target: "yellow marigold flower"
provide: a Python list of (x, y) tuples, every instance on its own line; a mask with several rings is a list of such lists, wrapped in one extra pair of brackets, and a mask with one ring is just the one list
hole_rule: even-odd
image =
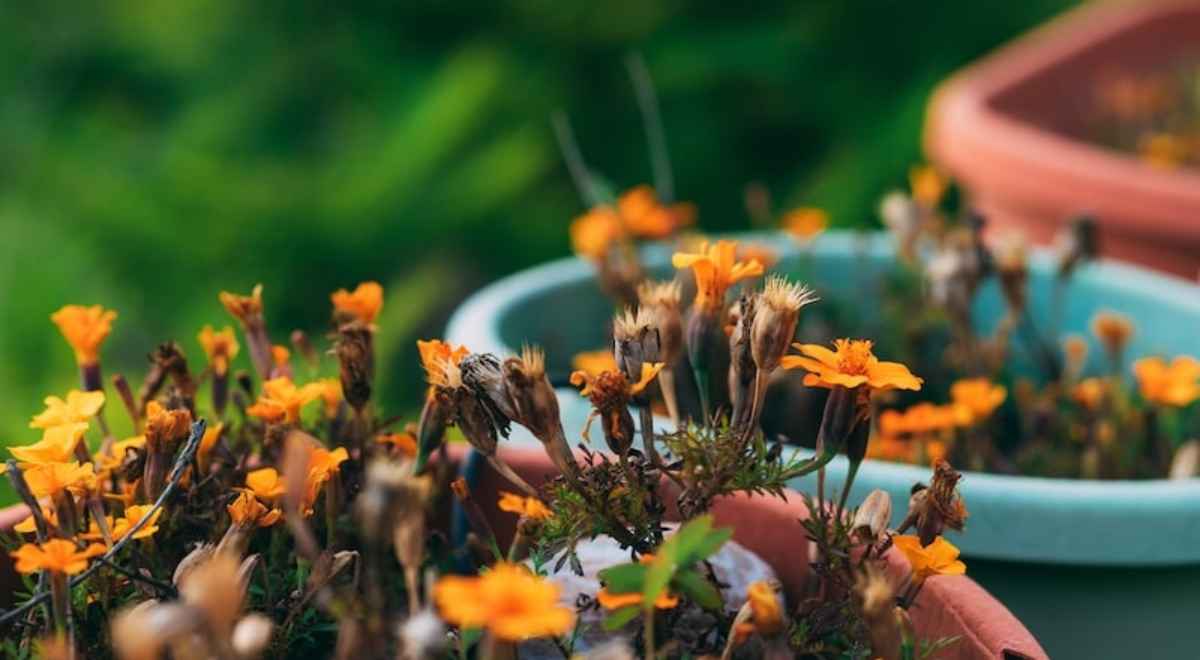
[(612, 245), (624, 236), (620, 216), (609, 206), (597, 206), (571, 222), (569, 231), (573, 251), (579, 256), (596, 261), (604, 261), (607, 257)]
[(281, 476), (275, 468), (267, 467), (249, 472), (246, 476), (246, 488), (256, 496), (267, 501), (271, 501), (284, 495), (286, 491), (286, 485)]
[(107, 448), (103, 448), (95, 454), (94, 458), (97, 474), (107, 473), (119, 467), (124, 460), (128, 448), (144, 448), (146, 441), (144, 434), (111, 443)]
[(594, 377), (582, 370), (573, 372), (570, 377), (570, 383), (576, 387), (583, 386), (580, 392), (582, 396), (589, 396), (601, 389), (607, 389), (607, 385), (618, 383), (624, 383), (624, 395), (633, 396), (641, 393), (663, 369), (665, 364), (660, 362), (651, 364), (643, 362), (639, 381), (631, 384), (626, 381), (622, 372), (615, 368), (601, 373)]
[(248, 414), (260, 418), (269, 423), (285, 422), (294, 424), (299, 422), (301, 409), (306, 405), (321, 396), (323, 387), (316, 383), (310, 383), (298, 388), (287, 376), (268, 380), (263, 385), (263, 391), (260, 395), (258, 401), (247, 409)]
[(808, 243), (825, 231), (829, 223), (828, 213), (822, 209), (810, 207), (802, 207), (786, 212), (781, 221), (781, 228), (799, 242)]
[(485, 628), (497, 638), (507, 641), (520, 641), (531, 638), (565, 634), (573, 628), (574, 616), (572, 610), (558, 603), (560, 590), (557, 585), (534, 575), (522, 566), (505, 562), (500, 562), (479, 577), (443, 576), (434, 586), (434, 599), (443, 620), (465, 629)]
[(1200, 397), (1200, 362), (1189, 356), (1177, 356), (1169, 364), (1159, 357), (1143, 358), (1134, 363), (1133, 368), (1142, 396), (1149, 402), (1160, 405), (1180, 407), (1188, 405)]
[(969, 423), (975, 423), (988, 418), (1006, 399), (1007, 391), (1004, 386), (994, 384), (986, 378), (961, 379), (952, 384), (950, 392), (953, 404), (966, 410), (969, 414)]
[(927, 546), (923, 546), (917, 535), (898, 535), (892, 538), (894, 545), (904, 554), (912, 569), (914, 581), (921, 582), (927, 578), (936, 575), (964, 575), (967, 567), (959, 558), (959, 549), (940, 536)]
[(262, 293), (263, 288), (262, 284), (257, 284), (253, 289), (250, 296), (244, 296), (223, 291), (219, 293), (219, 300), (229, 313), (240, 321), (244, 322), (248, 319), (260, 316), (263, 310)]
[(913, 199), (926, 208), (934, 208), (939, 204), (948, 187), (948, 179), (931, 165), (918, 165), (909, 169), (909, 180)]
[(100, 304), (88, 307), (79, 305), (66, 305), (50, 316), (51, 320), (57, 325), (67, 342), (73, 348), (78, 366), (95, 365), (99, 359), (99, 349), (111, 331), (111, 323), (118, 316), (114, 310), (105, 310)]
[(86, 392), (78, 390), (70, 390), (65, 400), (55, 396), (49, 396), (44, 399), (45, 410), (31, 419), (30, 427), (46, 429), (56, 426), (88, 421), (97, 414), (104, 404), (105, 396), (103, 391), (94, 391)]
[(636, 237), (654, 239), (662, 239), (670, 236), (681, 228), (695, 223), (696, 209), (694, 204), (684, 203), (665, 205), (660, 203), (654, 190), (651, 186), (643, 184), (624, 192), (617, 200), (617, 211), (624, 229), (630, 234)]
[(323, 403), (326, 417), (332, 418), (336, 416), (343, 397), (341, 382), (339, 378), (325, 378), (314, 381), (314, 384), (319, 386), (319, 395)]
[(541, 500), (533, 497), (526, 497), (510, 492), (501, 491), (497, 507), (502, 511), (513, 513), (530, 518), (542, 520), (552, 517), (553, 513)]
[(572, 357), (572, 366), (574, 371), (581, 371), (589, 376), (594, 377), (606, 371), (616, 370), (618, 368), (614, 357), (610, 349), (601, 349), (599, 350), (581, 352)]
[(16, 560), (16, 571), (25, 574), (31, 574), (41, 570), (71, 575), (85, 571), (91, 558), (105, 553), (104, 545), (92, 544), (81, 550), (72, 542), (64, 539), (51, 539), (42, 544), (26, 543), (10, 555)]
[(70, 460), (74, 455), (74, 450), (83, 437), (88, 428), (88, 424), (83, 422), (64, 424), (47, 428), (43, 433), (43, 437), (39, 442), (25, 446), (10, 446), (8, 449), (17, 460), (27, 463), (43, 463), (64, 462)]
[(426, 341), (418, 340), (417, 344), (423, 368), (427, 375), (428, 382), (432, 385), (436, 385), (444, 381), (445, 368), (447, 364), (456, 366), (470, 353), (465, 346), (457, 346), (435, 339)]
[(1103, 379), (1097, 378), (1087, 378), (1078, 383), (1072, 390), (1071, 395), (1074, 400), (1082, 406), (1090, 410), (1097, 410), (1102, 405), (1107, 393), (1107, 385)]
[[(24, 534), (36, 532), (36, 522), (33, 515), (29, 515), (22, 521), (13, 526), (13, 531)], [(43, 507), (43, 515), (47, 522), (52, 527), (57, 527), (58, 523), (56, 511), (51, 507)]]
[(230, 364), (239, 353), (240, 347), (232, 327), (227, 325), (219, 331), (215, 331), (211, 325), (204, 325), (197, 338), (215, 374), (220, 375), (227, 373)]
[(31, 465), (25, 469), (24, 476), (32, 492), (35, 497), (51, 497), (66, 490), (77, 492), (94, 489), (96, 482), (92, 464), (73, 461), (69, 463), (48, 463)]
[(834, 343), (835, 350), (813, 344), (793, 344), (803, 355), (789, 355), (782, 358), (781, 365), (786, 369), (803, 368), (810, 372), (804, 378), (804, 385), (831, 388), (838, 386), (852, 388), (865, 385), (873, 389), (891, 389), (920, 390), (923, 380), (911, 373), (905, 365), (899, 363), (880, 361), (872, 352), (873, 343), (869, 340), (838, 339)]
[[(126, 536), (132, 529), (147, 513), (153, 509), (153, 505), (132, 505), (125, 508), (123, 517), (115, 519), (106, 517), (113, 540), (117, 541)], [(163, 512), (162, 508), (155, 510), (145, 525), (133, 535), (133, 539), (140, 540), (149, 538), (160, 530), (157, 523)], [(81, 538), (85, 540), (101, 540), (103, 536), (97, 524), (93, 519), (87, 532), (80, 534)]]
[(383, 288), (378, 282), (368, 281), (359, 284), (353, 292), (341, 288), (331, 295), (331, 299), (336, 315), (358, 320), (367, 325), (373, 324), (383, 305)]
[(224, 424), (219, 422), (207, 428), (197, 448), (196, 457), (197, 462), (202, 472), (207, 472), (211, 459), (212, 452), (219, 440), (224, 430)]
[(412, 433), (406, 432), (396, 433), (379, 434), (376, 438), (376, 442), (382, 445), (392, 448), (392, 451), (402, 456), (411, 458), (416, 456), (418, 448), (416, 438)]
[(765, 581), (756, 581), (750, 585), (747, 591), (747, 596), (753, 615), (752, 621), (755, 631), (762, 635), (774, 635), (782, 631), (784, 624), (783, 612), (780, 600), (771, 584)]
[(281, 511), (277, 509), (268, 509), (252, 494), (248, 492), (241, 492), (235, 500), (227, 506), (227, 510), (233, 523), (245, 526), (255, 525), (259, 527), (268, 527), (277, 523), (282, 517)]
[(707, 241), (702, 243), (697, 253), (688, 253), (678, 252), (673, 255), (672, 264), (677, 269), (691, 268), (696, 282), (697, 292), (694, 304), (698, 308), (715, 309), (723, 305), (726, 291), (733, 284), (741, 280), (762, 275), (764, 268), (759, 261), (752, 259), (746, 262), (735, 262), (737, 241), (722, 240), (710, 245)]

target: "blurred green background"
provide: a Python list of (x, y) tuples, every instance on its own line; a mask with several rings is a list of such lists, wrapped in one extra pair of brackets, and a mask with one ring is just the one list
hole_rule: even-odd
[(0, 431), (5, 444), (28, 443), (39, 437), (25, 426), (46, 393), (62, 393), (78, 381), (70, 352), (47, 317), (63, 303), (100, 303), (121, 313), (104, 353), (105, 373), (126, 372), (136, 388), (154, 343), (176, 337), (198, 369), (204, 363), (195, 336), (201, 325), (231, 323), (215, 297), (221, 288), (242, 292), (264, 282), (269, 326), (280, 343), (294, 327), (319, 336), (327, 326), (330, 291), (375, 278), (388, 288), (380, 335), (380, 404), (390, 414), (412, 410), (421, 389), (413, 339), (437, 335), (451, 309), (481, 283), (568, 252), (567, 223), (582, 210), (556, 148), (547, 117), (556, 109), (568, 111), (589, 163), (622, 188), (650, 180), (650, 169), (634, 94), (623, 63), (629, 51), (641, 51), (658, 89), (680, 198), (697, 201), (704, 230), (745, 228), (742, 187), (753, 180), (767, 185), (778, 208), (798, 204), (823, 206), (838, 225), (871, 226), (879, 192), (903, 181), (909, 164), (919, 159), (920, 128), (929, 92), (950, 72), (1066, 7), (1068, 0), (1013, 2), (765, 2), (751, 10), (723, 2), (627, 2), (389, 3), (138, 1), (2, 3), (0, 26), (0, 377)]

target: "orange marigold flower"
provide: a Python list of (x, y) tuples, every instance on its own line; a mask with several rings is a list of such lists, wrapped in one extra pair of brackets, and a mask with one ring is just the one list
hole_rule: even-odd
[(891, 410), (883, 411), (879, 416), (880, 433), (885, 436), (910, 435), (923, 435), (944, 432), (964, 423), (970, 419), (963, 410), (959, 410), (954, 406), (942, 406), (926, 402), (922, 402), (913, 405), (903, 411)]
[(336, 416), (343, 397), (341, 382), (339, 378), (325, 378), (314, 381), (314, 384), (319, 386), (319, 395), (322, 400), (326, 417), (331, 418)]
[(919, 537), (915, 535), (898, 535), (893, 538), (893, 543), (904, 555), (910, 564), (914, 581), (920, 582), (933, 575), (964, 575), (967, 567), (959, 558), (959, 549), (939, 535), (927, 546), (922, 545)]
[(835, 350), (813, 344), (793, 344), (803, 355), (789, 355), (782, 358), (781, 365), (786, 369), (803, 368), (810, 372), (804, 378), (804, 385), (831, 388), (837, 386), (852, 388), (865, 385), (873, 389), (891, 389), (920, 390), (923, 380), (911, 373), (905, 365), (899, 363), (880, 361), (872, 352), (873, 343), (869, 340), (838, 339), (834, 343)]
[(533, 497), (526, 497), (510, 492), (501, 491), (498, 506), (499, 510), (535, 519), (542, 520), (552, 517), (553, 513), (541, 500)]
[[(115, 519), (106, 517), (113, 541), (119, 540), (126, 536), (143, 517), (155, 507), (151, 505), (132, 505), (125, 508), (123, 517)], [(164, 510), (160, 508), (154, 510), (146, 524), (132, 536), (134, 540), (141, 540), (149, 538), (159, 531), (157, 523)], [(80, 538), (87, 540), (101, 540), (103, 536), (97, 523), (94, 519), (90, 524), (88, 532), (80, 533)]]
[(276, 344), (271, 346), (271, 353), (273, 366), (281, 368), (289, 366), (290, 357), (290, 350), (285, 346)]
[(29, 465), (23, 473), (32, 493), (36, 497), (51, 497), (66, 490), (77, 493), (95, 488), (96, 482), (92, 463), (67, 462), (48, 463)]
[(427, 381), (432, 385), (444, 384), (446, 369), (447, 365), (457, 366), (470, 352), (465, 346), (457, 346), (435, 339), (426, 341), (418, 340), (417, 344), (423, 368), (427, 375)]
[(931, 165), (918, 165), (909, 169), (909, 180), (913, 199), (926, 208), (934, 208), (939, 204), (948, 187), (949, 183), (945, 176)]
[(197, 462), (200, 468), (201, 472), (207, 472), (211, 461), (212, 452), (220, 438), (224, 430), (224, 424), (219, 422), (207, 428), (197, 448), (196, 457)]
[(1133, 322), (1127, 316), (1111, 311), (1099, 311), (1093, 317), (1090, 325), (1093, 333), (1105, 348), (1111, 352), (1120, 353), (1134, 332)]
[(368, 281), (359, 284), (353, 292), (344, 289), (340, 289), (330, 295), (335, 312), (335, 316), (342, 316), (350, 320), (356, 319), (367, 325), (373, 324), (383, 304), (383, 288), (378, 282)]
[(702, 243), (697, 253), (676, 252), (672, 258), (672, 264), (676, 269), (691, 268), (696, 282), (697, 292), (694, 304), (698, 308), (715, 309), (723, 305), (726, 291), (733, 284), (744, 279), (762, 275), (764, 269), (762, 263), (754, 259), (744, 262), (736, 262), (737, 241), (722, 240), (710, 245), (707, 241)]
[(88, 307), (79, 305), (65, 305), (50, 317), (74, 351), (77, 364), (81, 366), (97, 364), (99, 357), (99, 349), (111, 331), (111, 323), (118, 316), (114, 310), (105, 310), (100, 304)]
[(31, 445), (23, 446), (10, 446), (8, 449), (17, 460), (27, 463), (43, 463), (64, 462), (70, 460), (74, 455), (75, 448), (82, 439), (88, 428), (88, 423), (83, 422), (67, 423), (45, 429), (41, 440)]
[(271, 501), (284, 495), (286, 491), (286, 485), (281, 476), (275, 468), (267, 467), (249, 472), (246, 476), (246, 488), (256, 496), (267, 501)]
[(954, 405), (965, 409), (969, 414), (969, 423), (976, 423), (989, 417), (1006, 399), (1007, 391), (1005, 386), (994, 384), (986, 378), (961, 379), (952, 384), (950, 392)]
[(565, 634), (573, 628), (574, 616), (572, 610), (559, 604), (560, 588), (553, 583), (532, 574), (525, 567), (507, 562), (499, 562), (479, 577), (443, 576), (434, 586), (434, 599), (443, 620), (465, 629), (485, 628), (497, 638), (507, 641), (520, 641), (532, 638)]
[(394, 433), (379, 434), (376, 438), (376, 442), (382, 445), (389, 447), (396, 453), (402, 456), (411, 458), (416, 456), (418, 448), (416, 437), (412, 433), (406, 432)]
[(624, 236), (620, 218), (616, 211), (607, 206), (597, 206), (572, 221), (569, 231), (573, 251), (579, 256), (596, 261), (604, 261), (607, 257), (612, 245)]
[(144, 435), (130, 437), (124, 440), (114, 442), (97, 452), (94, 457), (96, 470), (98, 474), (108, 473), (120, 466), (124, 460), (128, 449), (133, 448), (141, 448), (145, 446), (146, 440)]
[(1179, 407), (1185, 406), (1200, 398), (1200, 362), (1189, 356), (1177, 356), (1169, 364), (1159, 357), (1143, 358), (1134, 363), (1133, 368), (1143, 398), (1152, 403), (1159, 405)]
[(67, 395), (65, 400), (55, 396), (49, 396), (44, 399), (45, 410), (31, 419), (29, 427), (46, 429), (56, 426), (88, 421), (97, 414), (104, 404), (105, 398), (104, 392), (99, 390), (86, 392), (78, 390), (70, 390)]
[(661, 204), (653, 188), (645, 183), (625, 191), (617, 200), (617, 211), (624, 229), (637, 238), (662, 239), (670, 236), (681, 228), (695, 223), (696, 209), (695, 204), (681, 203), (670, 205)]
[(249, 319), (255, 319), (261, 316), (263, 308), (262, 296), (263, 284), (257, 284), (253, 289), (250, 296), (244, 296), (223, 291), (219, 293), (219, 300), (230, 314), (244, 323)]
[(323, 386), (317, 383), (310, 383), (298, 388), (289, 377), (277, 377), (263, 383), (263, 391), (260, 395), (258, 401), (247, 409), (248, 414), (260, 418), (269, 423), (299, 423), (301, 408), (321, 396)]
[(762, 266), (764, 271), (773, 268), (778, 261), (778, 256), (777, 252), (764, 243), (748, 243), (740, 245), (736, 257), (737, 261), (758, 261)]
[(197, 336), (198, 340), (215, 374), (220, 375), (227, 373), (229, 366), (239, 353), (240, 347), (232, 327), (227, 325), (219, 331), (215, 331), (211, 325), (205, 325)]
[(282, 517), (281, 511), (277, 509), (268, 509), (251, 493), (242, 491), (237, 498), (227, 506), (227, 511), (234, 524), (245, 526), (269, 527), (277, 523)]
[(340, 472), (340, 464), (349, 458), (347, 450), (343, 447), (336, 448), (332, 451), (313, 445), (307, 462), (306, 489), (305, 499), (302, 509), (306, 514), (311, 513), (317, 497), (325, 483), (329, 481), (335, 473)]
[(573, 356), (572, 363), (573, 370), (581, 371), (591, 377), (595, 377), (604, 372), (618, 369), (612, 350), (606, 349), (600, 349), (593, 351), (584, 351)]
[(1094, 377), (1082, 380), (1072, 389), (1071, 394), (1072, 398), (1083, 407), (1092, 410), (1097, 410), (1103, 403), (1107, 393), (1107, 384), (1103, 379)]
[(190, 412), (185, 409), (167, 409), (156, 401), (150, 401), (147, 405), (144, 432), (147, 442), (151, 447), (156, 447), (162, 442), (172, 442), (189, 436), (192, 419)]
[(781, 228), (800, 243), (808, 243), (825, 231), (829, 223), (828, 213), (822, 209), (810, 207), (802, 207), (786, 212), (781, 221)]
[(753, 624), (756, 631), (763, 635), (773, 635), (782, 631), (784, 624), (783, 612), (780, 600), (773, 586), (765, 581), (756, 581), (750, 585), (747, 591), (747, 596), (753, 615)]
[[(36, 532), (36, 522), (33, 515), (28, 515), (25, 519), (13, 526), (13, 531), (24, 534)], [(58, 523), (56, 511), (51, 507), (43, 507), (43, 515), (49, 525), (56, 528), (58, 527)]]
[(105, 553), (104, 545), (92, 544), (81, 550), (72, 542), (64, 539), (51, 539), (42, 544), (26, 543), (10, 555), (16, 560), (16, 571), (25, 574), (31, 574), (41, 570), (71, 575), (85, 571), (91, 558)]
[[(631, 397), (641, 393), (663, 369), (665, 364), (660, 362), (651, 364), (643, 362), (639, 381), (635, 383), (628, 383), (625, 379), (623, 373), (616, 369), (603, 372), (596, 376), (591, 375), (584, 371), (576, 371), (572, 373), (569, 380), (571, 384), (577, 387), (584, 386), (579, 393), (583, 396), (590, 396), (597, 391), (597, 387), (602, 383), (620, 382), (625, 384), (625, 390), (623, 394)], [(611, 391), (606, 394), (613, 394)]]

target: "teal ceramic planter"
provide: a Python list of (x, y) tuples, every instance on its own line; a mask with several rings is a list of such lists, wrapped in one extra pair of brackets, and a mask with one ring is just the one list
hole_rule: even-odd
[[(1014, 477), (966, 472), (961, 488), (970, 509), (969, 533), (954, 539), (969, 559), (970, 574), (1005, 603), (1038, 636), (1052, 657), (1123, 657), (1155, 648), (1155, 657), (1190, 657), (1200, 639), (1192, 621), (1200, 588), (1200, 480), (1098, 481)], [(564, 259), (519, 273), (485, 288), (465, 302), (451, 319), (446, 338), (476, 351), (511, 353), (526, 341), (546, 347), (551, 378), (564, 383), (572, 354), (602, 346), (613, 308), (594, 285), (591, 265), (576, 259)], [(1064, 308), (1056, 311), (1064, 331), (1085, 334), (1092, 315), (1100, 309), (1114, 309), (1135, 319), (1139, 325), (1128, 355), (1199, 353), (1196, 332), (1200, 325), (1200, 287), (1125, 264), (1103, 262), (1087, 266), (1072, 280)], [(746, 238), (771, 246), (781, 257), (775, 271), (794, 274), (802, 269), (827, 298), (859, 300), (868, 308), (872, 282), (894, 262), (889, 237), (832, 232), (820, 238), (809, 255), (800, 255), (791, 241), (781, 236), (761, 234)], [(868, 460), (861, 467), (851, 498), (856, 502), (875, 487), (888, 491), (897, 503), (906, 502), (911, 484), (929, 478), (927, 468)], [(1034, 254), (1031, 277), (1031, 309), (1043, 312), (1050, 304), (1051, 265), (1046, 255)], [(581, 429), (590, 408), (574, 390), (562, 389), (559, 397), (569, 437)], [(993, 281), (981, 292), (975, 313), (983, 329), (998, 319), (1004, 306)], [(645, 262), (665, 274), (670, 255), (662, 245), (646, 249)], [(841, 459), (830, 466), (831, 484), (841, 483), (847, 465)], [(812, 492), (814, 480), (799, 480), (792, 487)], [(515, 435), (513, 442), (530, 442), (528, 436)]]

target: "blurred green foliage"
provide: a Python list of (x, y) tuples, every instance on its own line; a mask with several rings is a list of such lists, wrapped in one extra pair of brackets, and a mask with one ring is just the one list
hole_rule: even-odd
[(790, 204), (823, 205), (840, 225), (869, 225), (879, 192), (903, 181), (908, 165), (919, 158), (919, 130), (930, 89), (950, 72), (1072, 3), (1068, 0), (1013, 2), (767, 2), (750, 9), (737, 3), (664, 1), (459, 3), (136, 1), (4, 3), (0, 25), (0, 218), (0, 429), (5, 445), (37, 439), (25, 425), (47, 393), (61, 393), (76, 382), (71, 354), (46, 317), (63, 303), (101, 303), (121, 312), (104, 354), (107, 375), (124, 370), (138, 386), (152, 344), (177, 337), (197, 365), (203, 362), (194, 336), (203, 323), (231, 323), (216, 301), (219, 288), (247, 292), (256, 281), (265, 283), (269, 325), (280, 342), (296, 327), (320, 336), (327, 324), (329, 291), (376, 278), (389, 289), (380, 335), (382, 405), (391, 412), (410, 411), (421, 390), (412, 340), (437, 334), (449, 311), (473, 288), (503, 274), (568, 252), (566, 225), (581, 209), (554, 143), (547, 118), (556, 108), (568, 111), (589, 164), (623, 187), (650, 180), (650, 170), (637, 107), (622, 60), (632, 49), (643, 53), (660, 95), (680, 198), (698, 201), (703, 229), (744, 228), (742, 188), (750, 180), (766, 184), (780, 208)]

